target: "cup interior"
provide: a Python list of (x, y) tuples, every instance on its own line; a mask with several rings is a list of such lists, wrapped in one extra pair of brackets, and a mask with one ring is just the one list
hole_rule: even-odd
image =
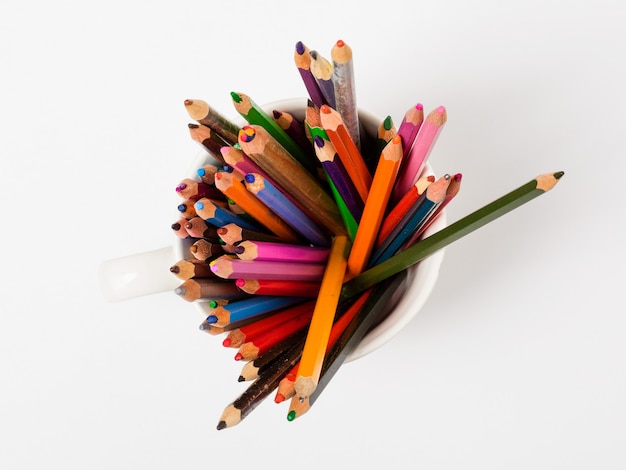
[[(346, 362), (350, 362), (366, 355), (377, 349), (395, 336), (415, 317), (430, 295), (438, 277), (445, 250), (442, 249), (408, 269), (407, 287), (404, 293), (386, 317), (362, 339), (358, 346), (348, 357)], [(261, 107), (270, 114), (274, 110), (288, 112), (300, 120), (304, 120), (307, 98), (294, 98), (270, 102)], [(196, 155), (184, 177), (199, 180), (196, 172), (198, 168), (209, 163), (220, 165), (207, 151), (200, 151)], [(378, 126), (384, 120), (367, 111), (359, 110), (359, 119), (365, 131), (372, 137), (376, 137)], [(424, 233), (425, 237), (440, 230), (447, 225), (445, 208)], [(191, 242), (177, 238), (178, 242), (174, 245), (177, 258), (182, 258), (189, 248)], [(195, 301), (194, 305), (203, 315), (207, 315), (207, 302)], [(424, 170), (425, 175), (435, 174), (431, 166), (427, 163)], [(242, 126), (246, 123), (239, 119), (234, 121)]]

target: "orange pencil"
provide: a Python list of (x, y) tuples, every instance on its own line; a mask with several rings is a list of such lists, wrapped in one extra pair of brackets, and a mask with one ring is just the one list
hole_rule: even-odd
[(359, 274), (367, 264), (376, 239), (385, 210), (390, 197), (402, 158), (402, 151), (401, 136), (395, 135), (382, 151), (374, 176), (373, 180), (348, 260), (346, 281)]
[(323, 105), (320, 109), (320, 118), (322, 126), (328, 136), (329, 140), (333, 143), (339, 156), (362, 199), (366, 201), (367, 197), (372, 181), (372, 177), (359, 150), (350, 136), (341, 116), (336, 110), (327, 105)]
[(296, 233), (280, 218), (255, 196), (247, 190), (244, 184), (230, 173), (221, 171), (215, 174), (215, 186), (239, 206), (250, 216), (260, 223), (271, 232), (278, 236), (286, 243), (297, 243), (300, 239)]
[(350, 242), (347, 235), (335, 236), (332, 242), (328, 260), (322, 279), (320, 290), (307, 334), (295, 384), (296, 393), (303, 400), (315, 390), (318, 382), (325, 353), (334, 321), (341, 289), (347, 266), (347, 258), (350, 248)]

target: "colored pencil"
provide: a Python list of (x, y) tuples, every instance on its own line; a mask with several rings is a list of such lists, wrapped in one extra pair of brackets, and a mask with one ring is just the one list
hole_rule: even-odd
[(219, 243), (219, 238), (216, 227), (212, 225), (207, 223), (205, 220), (198, 216), (196, 216), (189, 219), (185, 222), (185, 228), (190, 235), (196, 238), (203, 238), (214, 243)]
[(238, 348), (246, 341), (250, 340), (258, 335), (271, 329), (293, 318), (303, 316), (310, 318), (314, 308), (315, 300), (311, 300), (289, 307), (282, 309), (274, 314), (258, 320), (247, 325), (229, 331), (222, 343), (224, 347), (231, 347)]
[(392, 197), (394, 201), (399, 200), (421, 175), (422, 170), (447, 120), (447, 113), (445, 107), (439, 106), (428, 114), (421, 126), (409, 153), (403, 161), (395, 188)]
[(239, 142), (243, 151), (261, 167), (277, 185), (294, 197), (306, 212), (308, 216), (322, 228), (327, 228), (332, 234), (345, 234), (345, 228), (338, 210), (333, 200), (325, 191), (314, 177), (285, 151), (262, 127), (252, 125), (244, 127), (240, 133)]
[(189, 247), (189, 251), (195, 259), (203, 261), (208, 260), (213, 257), (223, 255), (225, 251), (224, 246), (218, 243), (212, 242), (206, 239), (202, 238), (202, 239), (197, 240)]
[(191, 302), (202, 299), (213, 299), (217, 298), (224, 299), (234, 299), (243, 297), (242, 292), (233, 282), (226, 282), (213, 276), (210, 278), (200, 278), (198, 279), (192, 278), (185, 281), (173, 291), (185, 300)]
[(341, 300), (346, 300), (368, 288), (401, 271), (408, 268), (457, 240), (517, 208), (552, 189), (564, 174), (563, 170), (558, 172), (542, 174), (519, 187), (471, 213), (431, 235), (420, 240), (412, 246), (381, 263), (365, 271), (358, 276), (345, 283), (342, 288)]
[(331, 49), (332, 71), (332, 81), (334, 89), (335, 105), (336, 109), (342, 117), (348, 131), (357, 148), (361, 150), (360, 133), (360, 127), (356, 99), (356, 92), (353, 59), (353, 52), (350, 46), (342, 40), (338, 40)]
[(187, 199), (178, 204), (177, 208), (180, 213), (181, 217), (186, 219), (190, 219), (197, 216), (194, 206), (196, 200), (192, 199)]
[(311, 297), (316, 297), (319, 292), (321, 282), (313, 281), (274, 280), (272, 279), (265, 280), (261, 279), (236, 279), (236, 285), (244, 292), (255, 295), (279, 295), (288, 296)]
[(293, 335), (300, 331), (307, 329), (313, 312), (311, 311), (310, 315), (306, 316), (300, 316), (282, 323), (271, 330), (258, 335), (242, 344), (233, 358), (238, 361), (242, 360), (247, 361), (254, 360), (274, 346), (289, 336)]
[(316, 155), (328, 177), (336, 189), (353, 218), (358, 223), (361, 217), (364, 205), (364, 200), (362, 199), (337, 152), (333, 143), (316, 135), (314, 138), (315, 151)]
[(171, 229), (172, 229), (178, 238), (185, 239), (191, 236), (190, 235), (187, 231), (184, 226), (188, 219), (182, 218), (172, 224), (171, 225)]
[(232, 100), (237, 111), (250, 125), (256, 125), (265, 129), (276, 141), (282, 147), (311, 174), (315, 174), (315, 168), (311, 159), (289, 134), (280, 127), (273, 118), (252, 100), (248, 95), (241, 93), (231, 92)]
[(286, 243), (279, 243), (250, 240), (244, 240), (235, 248), (235, 252), (238, 257), (243, 260), (283, 261), (290, 262), (319, 263), (326, 263), (329, 253), (329, 249), (325, 247), (318, 247), (303, 245), (297, 245)]
[(196, 181), (190, 178), (183, 178), (175, 188), (178, 195), (182, 198), (188, 200), (196, 200), (202, 198), (208, 198), (218, 200), (224, 200), (224, 196), (214, 186), (203, 183), (199, 181)]
[(217, 189), (221, 191), (232, 200), (261, 225), (287, 243), (295, 243), (299, 241), (300, 237), (288, 224), (252, 193), (246, 189), (246, 186), (239, 179), (234, 178), (232, 174), (224, 172), (218, 172), (215, 177), (215, 184)]
[(316, 50), (311, 50), (309, 54), (311, 59), (310, 66), (310, 70), (318, 85), (325, 99), (325, 103), (334, 108), (336, 104), (334, 92), (332, 63), (329, 61)]
[(442, 203), (445, 198), (446, 191), (451, 179), (450, 175), (446, 174), (427, 187), (414, 206), (410, 209), (382, 243), (372, 254), (368, 262), (368, 268), (384, 261), (398, 252), (414, 233), (420, 229), (434, 211), (438, 205)]
[(185, 99), (184, 105), (190, 117), (201, 124), (209, 127), (222, 136), (228, 142), (232, 145), (236, 143), (239, 127), (232, 121), (225, 117), (206, 102), (199, 99)]
[(402, 140), (403, 150), (403, 159), (406, 158), (410, 151), (424, 119), (423, 105), (420, 102), (406, 111), (397, 132), (400, 136)]
[[(371, 289), (361, 294), (354, 302), (346, 303), (338, 308), (346, 310), (334, 322), (332, 326), (326, 351), (327, 357), (329, 350), (335, 343), (342, 333), (350, 323), (360, 310), (371, 292)], [(278, 385), (274, 402), (279, 403), (295, 395), (295, 382), (299, 365), (299, 363), (294, 366)], [(325, 368), (323, 364), (322, 371)], [(326, 356), (324, 360), (326, 363)]]
[(180, 279), (185, 280), (193, 278), (206, 278), (215, 277), (213, 273), (212, 273), (207, 262), (195, 259), (191, 260), (187, 259), (183, 259), (178, 261), (170, 267), (170, 272)]
[(359, 150), (351, 138), (339, 113), (330, 106), (325, 105), (320, 108), (320, 117), (321, 123), (329, 139), (334, 145), (338, 154), (363, 201), (367, 200), (367, 196), (372, 179), (371, 175)]
[(190, 137), (199, 144), (213, 157), (219, 161), (222, 161), (222, 157), (220, 152), (220, 148), (230, 143), (209, 127), (201, 124), (189, 123), (188, 126)]
[(287, 417), (287, 421), (292, 421), (306, 413), (319, 397), (328, 384), (349, 356), (356, 348), (371, 328), (387, 316), (397, 301), (399, 296), (406, 290), (407, 280), (406, 272), (401, 272), (365, 292), (371, 292), (361, 307), (328, 351), (325, 358), (317, 387), (312, 393), (303, 399), (296, 395), (292, 397)]
[(288, 112), (279, 110), (273, 110), (272, 115), (277, 124), (282, 128), (307, 155), (309, 158), (314, 156), (309, 139), (307, 137), (305, 130), (304, 124), (297, 119), (296, 119), (294, 115)]
[(367, 264), (375, 242), (383, 217), (385, 209), (389, 200), (401, 161), (402, 153), (401, 139), (396, 135), (383, 150), (380, 157), (369, 193), (347, 263), (346, 281), (360, 273)]
[(310, 99), (317, 107), (327, 103), (318, 84), (310, 69), (311, 63), (310, 49), (305, 44), (300, 41), (295, 44), (294, 59), (295, 64), (302, 79)]
[(308, 331), (295, 384), (297, 396), (304, 399), (314, 391), (318, 380), (327, 344), (337, 308), (341, 288), (346, 270), (348, 254), (350, 250), (350, 241), (347, 236), (335, 236), (332, 242), (329, 256), (321, 283), (320, 290)]
[(221, 430), (232, 427), (238, 424), (268, 396), (276, 387), (278, 383), (284, 375), (299, 359), (301, 352), (301, 348), (294, 344), (288, 351), (284, 352), (280, 359), (274, 362), (271, 368), (268, 369), (262, 377), (255, 381), (232, 403), (226, 407), (221, 416), (217, 425), (217, 430)]
[(387, 116), (380, 124), (377, 130), (377, 148), (380, 153), (398, 132), (391, 116)]
[(275, 183), (259, 174), (255, 173), (250, 173), (245, 176), (244, 183), (247, 189), (279, 216), (297, 232), (314, 245), (321, 246), (329, 246), (329, 236), (304, 212), (300, 208), (289, 194), (285, 194)]
[[(214, 184), (214, 174), (218, 171), (218, 167), (215, 165), (206, 163), (202, 166), (196, 170), (196, 173), (203, 183), (211, 185)], [(219, 153), (222, 153), (221, 148)], [(226, 147), (229, 148), (231, 147)], [(222, 159), (217, 159), (220, 160)]]
[(313, 138), (317, 135), (326, 140), (328, 140), (328, 137), (325, 131), (321, 126), (320, 113), (319, 108), (310, 100), (307, 101), (307, 106), (305, 110), (305, 121), (304, 119), (305, 131), (307, 137), (313, 145)]
[(407, 243), (409, 246), (415, 243), (419, 239), (432, 223), (436, 220), (440, 213), (458, 193), (460, 189), (462, 178), (462, 173), (456, 173), (452, 177), (448, 186), (444, 200), (436, 208), (432, 215), (428, 219), (424, 225), (420, 228), (416, 232)]
[(280, 238), (268, 233), (253, 230), (242, 227), (234, 223), (229, 223), (217, 228), (217, 234), (224, 243), (231, 245), (235, 245), (239, 243), (243, 240), (253, 240), (266, 241), (281, 242)]
[(214, 226), (219, 227), (230, 223), (234, 223), (240, 226), (254, 230), (262, 231), (263, 227), (257, 223), (253, 223), (247, 219), (235, 214), (229, 210), (219, 206), (213, 200), (206, 198), (201, 198), (196, 202), (194, 206), (199, 217), (203, 219)]
[(322, 279), (325, 265), (322, 263), (302, 263), (271, 261), (247, 261), (238, 259), (229, 255), (223, 255), (211, 261), (211, 270), (219, 277), (225, 279), (236, 279), (240, 278), (261, 279), (287, 280), (302, 281), (318, 281)]
[[(229, 324), (255, 318), (260, 318), (265, 315), (281, 309), (301, 303), (306, 299), (296, 297), (278, 296), (260, 296), (245, 298), (231, 302), (227, 305), (217, 306), (207, 317), (206, 321), (210, 324), (224, 327)], [(242, 293), (238, 290), (240, 297)]]
[(301, 354), (306, 337), (306, 331), (301, 331), (290, 336), (257, 358), (246, 363), (241, 370), (237, 381), (241, 382), (253, 380), (264, 374), (284, 353), (295, 347), (299, 350), (297, 354)]

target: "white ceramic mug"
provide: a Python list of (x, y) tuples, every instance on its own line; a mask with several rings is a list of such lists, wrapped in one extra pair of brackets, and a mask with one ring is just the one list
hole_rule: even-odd
[[(102, 293), (107, 300), (113, 302), (169, 291), (174, 295), (174, 289), (183, 282), (170, 272), (170, 267), (183, 258), (183, 254), (189, 247), (189, 243), (173, 235), (173, 244), (159, 249), (108, 260), (100, 265), (99, 276)], [(444, 253), (443, 248), (409, 269), (409, 283), (405, 293), (387, 317), (366, 335), (349, 357), (348, 361), (354, 360), (371, 352), (390, 340), (415, 317), (428, 298), (437, 280)], [(306, 98), (274, 101), (262, 107), (268, 113), (277, 110), (290, 113), (300, 120), (304, 119)], [(202, 151), (196, 155), (186, 175), (181, 175), (181, 179), (187, 177), (199, 181), (196, 170), (207, 163), (221, 164), (206, 152)], [(376, 136), (381, 119), (367, 112), (359, 110), (359, 119), (368, 134)], [(424, 237), (436, 232), (446, 226), (445, 208), (425, 232)], [(208, 315), (209, 308), (206, 302), (197, 301), (192, 303), (204, 316)], [(425, 174), (435, 174), (428, 162), (425, 167)], [(181, 299), (181, 308), (185, 308), (186, 301)], [(239, 121), (240, 125), (246, 124)]]

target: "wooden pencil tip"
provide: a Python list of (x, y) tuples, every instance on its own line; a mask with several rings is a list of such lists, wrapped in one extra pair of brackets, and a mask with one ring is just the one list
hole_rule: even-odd
[(238, 378), (238, 382), (242, 382), (246, 381), (245, 377), (241, 375)]
[(184, 105), (186, 106), (190, 106), (193, 105), (193, 100), (189, 99), (185, 99), (184, 101)]
[(243, 359), (243, 355), (242, 354), (238, 352), (234, 357), (235, 361), (239, 361)]
[(298, 41), (296, 44), (295, 48), (297, 53), (300, 55), (302, 55), (305, 51), (306, 49), (302, 41)]
[(318, 52), (316, 50), (312, 50), (311, 52), (310, 50), (310, 56), (315, 60), (319, 59), (318, 58)]
[(554, 172), (554, 176), (557, 180), (559, 179), (564, 175), (564, 171)]
[(188, 128), (191, 129), (198, 129), (200, 126), (198, 124), (194, 123), (188, 123)]
[(231, 92), (231, 97), (234, 101), (238, 103), (242, 101), (242, 97), (238, 93), (234, 92)]
[(287, 415), (287, 420), (291, 422), (291, 421), (295, 420), (296, 416), (296, 414), (295, 410), (291, 410)]
[(277, 119), (281, 117), (282, 116), (282, 112), (281, 112), (277, 110), (273, 110), (272, 112), (275, 119)]
[(339, 47), (344, 47), (345, 44), (343, 40), (339, 39), (336, 43), (336, 46)]
[(221, 430), (227, 427), (226, 422), (224, 421), (220, 421), (217, 426), (217, 430)]
[(232, 339), (227, 337), (223, 340), (222, 345), (225, 347), (229, 347), (232, 343)]
[(284, 395), (280, 393), (278, 393), (275, 395), (274, 402), (277, 403), (281, 403), (286, 400), (285, 399)]

